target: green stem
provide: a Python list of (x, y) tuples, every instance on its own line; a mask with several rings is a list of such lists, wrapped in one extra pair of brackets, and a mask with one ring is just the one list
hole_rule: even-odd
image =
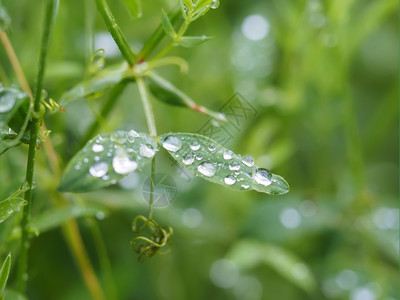
[(108, 5), (106, 0), (96, 0), (97, 7), (104, 20), (105, 23), (108, 29), (121, 52), (130, 66), (136, 65), (136, 56), (131, 48), (128, 43), (125, 37), (115, 19)]
[[(162, 39), (166, 36), (165, 30), (163, 28), (162, 24), (160, 24), (155, 31), (146, 42), (141, 50), (138, 55), (138, 61), (140, 62), (145, 61), (154, 50), (160, 43)], [(179, 7), (176, 8), (168, 14), (168, 16), (173, 26), (178, 20), (181, 15), (181, 12)]]
[[(17, 285), (18, 289), (21, 293), (25, 292), (27, 280), (27, 270), (29, 242), (29, 226), (32, 197), (32, 188), (35, 159), (35, 151), (40, 122), (39, 118), (33, 118), (31, 128), (31, 134), (28, 153), (28, 157), (26, 175), (26, 181), (28, 184), (29, 188), (25, 193), (25, 199), (28, 203), (24, 208), (21, 223), (22, 234), (21, 239), (21, 248), (17, 276)], [(50, 36), (54, 18), (56, 0), (48, 0), (47, 2), (43, 35), (41, 45), (41, 49), (39, 63), (39, 69), (37, 77), (36, 87), (34, 99), (34, 107), (33, 111), (35, 115), (39, 115), (40, 111), (41, 97), (47, 52), (49, 44)]]
[(150, 136), (155, 137), (157, 136), (157, 134), (154, 116), (152, 106), (150, 101), (148, 95), (147, 89), (144, 81), (143, 78), (139, 77), (136, 79), (139, 91), (142, 101), (143, 106), (145, 111), (146, 118)]
[(116, 85), (112, 88), (108, 97), (102, 107), (98, 118), (96, 118), (87, 130), (80, 144), (79, 150), (93, 137), (93, 136), (99, 128), (102, 119), (104, 119), (109, 115), (118, 99), (121, 94), (127, 85), (128, 81), (122, 81)]
[(155, 160), (154, 156), (152, 160), (151, 171), (151, 178), (150, 193), (149, 198), (150, 196), (149, 203), (149, 208), (148, 221), (150, 221), (152, 220), (153, 210), (154, 192), (155, 171)]

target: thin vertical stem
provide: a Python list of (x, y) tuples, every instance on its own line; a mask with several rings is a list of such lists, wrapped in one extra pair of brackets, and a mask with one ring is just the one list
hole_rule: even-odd
[(152, 105), (149, 99), (147, 90), (146, 85), (143, 79), (144, 78), (138, 77), (136, 80), (144, 109), (148, 127), (150, 136), (155, 137), (157, 136), (157, 132), (156, 127)]
[(151, 167), (151, 178), (150, 189), (150, 193), (149, 198), (150, 196), (149, 203), (149, 208), (148, 221), (150, 221), (152, 220), (153, 210), (154, 194), (154, 190), (155, 172), (155, 168), (156, 170), (155, 163), (155, 157), (153, 157)]
[(104, 20), (105, 23), (108, 29), (121, 52), (130, 66), (133, 66), (136, 62), (136, 56), (131, 48), (128, 43), (125, 37), (115, 19), (108, 5), (106, 0), (96, 0), (97, 7)]
[(45, 15), (44, 28), (41, 45), (39, 64), (34, 100), (33, 112), (34, 116), (31, 126), (31, 134), (28, 153), (28, 157), (26, 175), (26, 181), (28, 184), (29, 189), (25, 192), (25, 199), (28, 203), (24, 208), (21, 223), (22, 234), (21, 239), (21, 247), (17, 278), (17, 286), (19, 291), (23, 293), (26, 289), (27, 277), (28, 250), (29, 248), (29, 226), (32, 197), (32, 187), (34, 171), (36, 142), (37, 140), (40, 122), (39, 116), (40, 112), (41, 97), (47, 54), (52, 27), (54, 19), (55, 7), (55, 0), (48, 0), (47, 2)]

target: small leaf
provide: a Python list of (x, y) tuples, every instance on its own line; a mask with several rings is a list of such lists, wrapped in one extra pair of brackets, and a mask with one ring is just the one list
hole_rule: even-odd
[(176, 42), (175, 45), (176, 45), (188, 48), (192, 47), (197, 46), (211, 39), (213, 37), (209, 37), (207, 36), (204, 35), (200, 36), (185, 36), (180, 39), (180, 41)]
[(223, 147), (213, 140), (202, 135), (186, 133), (171, 133), (160, 136), (160, 143), (171, 155), (177, 162), (197, 175), (209, 181), (220, 184), (235, 190), (254, 190), (265, 193), (275, 195), (285, 194), (289, 191), (289, 187), (286, 181), (281, 177), (271, 173), (266, 169), (255, 167), (252, 156), (246, 156), (242, 157)]
[(158, 150), (158, 148), (155, 140), (147, 135), (133, 130), (128, 131), (118, 130), (111, 133), (101, 134), (97, 136), (88, 142), (83, 149), (78, 152), (69, 162), (63, 174), (59, 188), (59, 191), (66, 192), (87, 192), (96, 190), (113, 184), (138, 168), (141, 168), (150, 161)]
[(104, 69), (97, 74), (91, 78), (83, 82), (78, 84), (63, 95), (59, 101), (61, 105), (64, 105), (68, 102), (87, 98), (97, 98), (101, 96), (106, 92), (119, 83), (123, 80), (128, 78), (132, 78), (126, 64), (123, 64), (122, 66)]
[(133, 19), (136, 19), (142, 17), (142, 5), (141, 0), (123, 0), (124, 3), (128, 9), (130, 14)]
[(14, 132), (18, 133), (23, 126), (29, 112), (30, 102), (30, 98), (28, 94), (15, 88), (11, 88), (5, 87), (0, 83), (0, 127), (6, 125), (10, 127)]
[(162, 9), (162, 25), (164, 30), (171, 38), (175, 38), (176, 37), (176, 33), (173, 27), (173, 26), (170, 21), (169, 18), (166, 13)]
[(0, 202), (0, 223), (1, 223), (7, 219), (14, 214), (14, 213), (19, 211), (20, 207), (24, 206), (27, 202), (22, 198), (18, 197), (10, 197), (5, 200)]
[(9, 253), (4, 262), (0, 270), (0, 297), (1, 297), (5, 296), (3, 294), (5, 289), (9, 274), (11, 265), (11, 253)]
[(315, 291), (316, 287), (315, 279), (306, 263), (297, 258), (294, 254), (283, 248), (252, 240), (242, 240), (234, 245), (226, 257), (231, 260), (242, 269), (248, 270), (263, 264), (273, 269), (280, 274), (286, 279), (305, 291), (310, 294)]
[(37, 229), (41, 233), (55, 228), (62, 225), (64, 223), (69, 220), (74, 219), (81, 217), (96, 217), (100, 219), (104, 218), (108, 212), (102, 206), (96, 205), (86, 205), (84, 206), (73, 206), (60, 208), (45, 212), (34, 220), (32, 222), (32, 226)]

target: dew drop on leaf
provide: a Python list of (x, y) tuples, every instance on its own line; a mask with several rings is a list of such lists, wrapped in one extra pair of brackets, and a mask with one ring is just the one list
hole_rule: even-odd
[(134, 130), (130, 130), (127, 135), (127, 138), (130, 143), (133, 143), (135, 138), (141, 136)]
[(242, 160), (243, 164), (244, 164), (249, 167), (255, 166), (254, 165), (254, 161), (253, 157), (249, 155), (246, 155), (242, 157)]
[(104, 146), (100, 144), (93, 144), (92, 149), (92, 151), (98, 153), (103, 151), (104, 150)]
[(150, 145), (146, 144), (142, 144), (139, 149), (140, 155), (141, 155), (148, 158), (152, 158), (155, 154), (156, 150)]
[(194, 157), (193, 155), (189, 153), (190, 154), (186, 154), (182, 159), (182, 162), (186, 165), (191, 165), (194, 161)]
[(253, 176), (253, 179), (258, 183), (262, 185), (267, 186), (271, 184), (272, 180), (271, 181), (272, 176), (270, 172), (268, 170), (261, 168), (260, 168), (256, 170)]
[(232, 176), (230, 175), (224, 178), (224, 183), (228, 185), (233, 185), (236, 181), (236, 179)]
[(236, 161), (232, 162), (229, 166), (229, 169), (233, 171), (236, 171), (240, 169), (240, 164)]
[(14, 97), (11, 95), (6, 94), (0, 96), (0, 113), (6, 113), (10, 111), (13, 108), (16, 101)]
[(137, 167), (138, 166), (137, 162), (134, 161), (130, 159), (128, 155), (124, 153), (117, 154), (113, 159), (112, 164), (115, 172), (119, 174), (127, 174), (134, 171)]
[(223, 153), (223, 157), (225, 160), (229, 160), (233, 158), (234, 154), (231, 150), (227, 150)]
[(101, 177), (105, 175), (107, 173), (108, 169), (108, 164), (104, 162), (100, 162), (95, 164), (89, 168), (89, 172), (92, 176), (97, 177)]
[(199, 150), (200, 146), (200, 144), (196, 141), (194, 141), (190, 146), (190, 148), (194, 151), (195, 151)]
[(168, 136), (163, 142), (163, 147), (167, 150), (173, 152), (175, 152), (182, 148), (182, 143), (180, 139), (174, 136)]
[(207, 177), (211, 177), (215, 175), (216, 171), (216, 170), (213, 164), (209, 162), (202, 162), (197, 168), (198, 171), (203, 175)]
[(218, 8), (220, 4), (219, 0), (213, 0), (211, 4), (210, 5), (211, 8), (213, 9), (217, 9)]

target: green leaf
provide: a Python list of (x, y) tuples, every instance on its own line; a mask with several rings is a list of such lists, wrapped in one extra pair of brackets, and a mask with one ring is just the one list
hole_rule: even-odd
[(176, 42), (175, 45), (176, 45), (188, 48), (192, 47), (197, 46), (211, 39), (213, 37), (209, 37), (207, 36), (204, 35), (200, 36), (185, 36), (180, 39), (180, 41)]
[(7, 12), (4, 7), (0, 5), (0, 31), (6, 31), (10, 25), (11, 24), (11, 20), (8, 13)]
[(117, 84), (126, 79), (131, 78), (132, 80), (132, 75), (128, 69), (126, 63), (121, 66), (111, 68), (107, 68), (101, 71), (97, 74), (91, 78), (83, 82), (78, 84), (63, 95), (60, 100), (60, 104), (64, 106), (67, 102), (88, 98), (98, 98), (108, 91)]
[(11, 290), (7, 289), (4, 291), (5, 299), (6, 300), (27, 300), (27, 298), (18, 292)]
[(14, 213), (19, 211), (20, 207), (24, 206), (27, 202), (22, 198), (18, 197), (11, 197), (11, 196), (5, 200), (0, 202), (0, 223), (1, 223), (7, 219), (14, 214)]
[(235, 190), (254, 190), (265, 193), (275, 195), (286, 194), (289, 190), (288, 183), (280, 176), (270, 173), (268, 170), (254, 166), (254, 161), (252, 157), (247, 155), (243, 157), (234, 153), (220, 145), (215, 141), (202, 135), (186, 133), (171, 133), (160, 136), (160, 142), (163, 146), (177, 162), (197, 175), (209, 181), (220, 184)]
[(11, 88), (5, 87), (0, 83), (0, 127), (7, 125), (13, 130), (18, 133), (23, 126), (29, 112), (30, 102), (30, 98), (28, 94), (15, 88)]
[(176, 37), (176, 33), (173, 27), (173, 26), (170, 21), (169, 18), (166, 13), (162, 9), (162, 25), (164, 30), (171, 38), (175, 38)]
[(63, 174), (59, 188), (59, 191), (68, 192), (87, 192), (96, 190), (113, 184), (138, 168), (140, 169), (149, 162), (158, 150), (158, 148), (155, 140), (147, 135), (133, 130), (128, 131), (118, 130), (111, 133), (101, 134), (89, 141), (69, 162)]
[(2, 297), (5, 289), (9, 274), (10, 270), (11, 262), (11, 253), (9, 253), (4, 262), (0, 270), (0, 297)]
[(142, 4), (140, 0), (123, 0), (124, 3), (128, 9), (131, 16), (134, 19), (142, 17)]
[(81, 217), (96, 217), (100, 219), (104, 218), (107, 214), (107, 212), (103, 206), (95, 205), (87, 205), (83, 206), (72, 206), (55, 209), (44, 213), (32, 221), (32, 227), (36, 228), (41, 233), (55, 228), (62, 225), (64, 223), (69, 220)]
[(295, 255), (283, 248), (252, 240), (242, 240), (235, 244), (226, 257), (233, 261), (240, 269), (248, 270), (263, 264), (273, 269), (287, 280), (310, 294), (316, 290), (316, 283), (309, 267)]

